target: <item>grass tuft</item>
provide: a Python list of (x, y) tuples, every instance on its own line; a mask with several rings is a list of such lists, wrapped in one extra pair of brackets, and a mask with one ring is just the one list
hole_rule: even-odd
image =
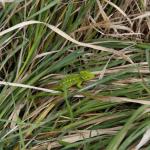
[[(0, 148), (16, 150), (20, 149), (25, 150), (32, 150), (57, 149), (67, 150), (72, 149), (97, 150), (101, 149), (112, 150), (141, 149), (139, 148), (149, 149), (149, 137), (147, 133), (149, 132), (150, 80), (150, 67), (149, 56), (150, 44), (148, 43), (150, 38), (149, 31), (150, 2), (141, 0), (137, 1), (129, 0), (124, 1), (118, 0), (85, 0), (81, 1), (73, 0), (72, 1), (58, 0), (53, 1), (47, 0), (42, 1), (32, 0), (21, 0), (11, 1), (7, 0), (5, 1), (0, 1), (1, 5), (0, 22)], [(68, 74), (77, 73), (82, 70), (88, 70), (95, 74), (95, 78), (82, 84), (83, 88), (79, 89), (73, 86), (64, 92), (55, 90), (60, 80)]]

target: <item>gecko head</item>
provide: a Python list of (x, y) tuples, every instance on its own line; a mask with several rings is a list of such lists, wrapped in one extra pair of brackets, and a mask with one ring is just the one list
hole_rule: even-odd
[(94, 78), (95, 76), (92, 72), (88, 71), (80, 71), (80, 76), (82, 80), (86, 81)]

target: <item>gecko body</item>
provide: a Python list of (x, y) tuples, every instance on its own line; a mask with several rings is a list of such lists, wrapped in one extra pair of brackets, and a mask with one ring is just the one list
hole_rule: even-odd
[(83, 82), (93, 79), (95, 76), (92, 72), (86, 71), (81, 71), (77, 74), (72, 74), (68, 75), (63, 79), (59, 82), (59, 89), (64, 90), (64, 89), (68, 89), (73, 86), (77, 86), (78, 88), (82, 88), (82, 86), (81, 86)]

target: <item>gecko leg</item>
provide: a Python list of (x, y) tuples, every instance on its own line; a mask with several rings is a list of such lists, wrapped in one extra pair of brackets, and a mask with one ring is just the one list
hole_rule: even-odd
[(82, 88), (81, 83), (82, 85), (82, 81), (81, 81), (77, 83), (77, 86), (80, 90)]

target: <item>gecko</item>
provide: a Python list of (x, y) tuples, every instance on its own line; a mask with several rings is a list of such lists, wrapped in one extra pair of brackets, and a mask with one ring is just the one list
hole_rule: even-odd
[(61, 80), (60, 81), (58, 86), (60, 90), (62, 90), (66, 89), (66, 90), (73, 86), (77, 86), (78, 88), (82, 88), (82, 83), (86, 81), (88, 81), (94, 78), (95, 76), (92, 72), (85, 70), (83, 71), (81, 71), (77, 74), (70, 74), (65, 77)]
[(81, 71), (77, 74), (71, 74), (67, 75), (61, 80), (60, 81), (58, 85), (58, 90), (62, 91), (63, 93), (63, 94), (67, 107), (69, 113), (71, 118), (73, 119), (74, 118), (73, 116), (73, 112), (68, 99), (68, 89), (73, 86), (77, 86), (78, 88), (82, 88), (82, 83), (89, 80), (93, 79), (95, 76), (92, 72), (85, 70), (86, 71)]

